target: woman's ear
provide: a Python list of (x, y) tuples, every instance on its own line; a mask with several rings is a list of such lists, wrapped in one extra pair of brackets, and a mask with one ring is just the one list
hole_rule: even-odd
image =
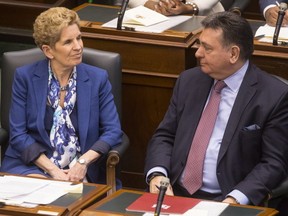
[(51, 47), (47, 45), (42, 45), (42, 50), (46, 57), (50, 59), (53, 59), (54, 58), (51, 51)]

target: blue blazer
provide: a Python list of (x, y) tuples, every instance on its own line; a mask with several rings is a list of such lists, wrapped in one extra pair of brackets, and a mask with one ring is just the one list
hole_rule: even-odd
[[(269, 5), (276, 5), (275, 0), (259, 0), (259, 4), (261, 13), (263, 14), (264, 9)], [(288, 2), (284, 0), (279, 0), (278, 2), (280, 3), (281, 2)]]
[[(50, 143), (49, 136), (45, 128), (48, 85), (48, 60), (46, 59), (35, 63), (24, 66), (16, 69), (12, 90), (12, 98), (10, 110), (10, 144), (7, 150), (2, 164), (1, 171), (19, 174), (38, 173), (44, 172), (32, 163), (43, 151), (49, 157), (51, 157), (53, 150)], [(76, 67), (77, 73), (77, 95), (76, 102), (77, 110), (78, 136), (82, 154), (91, 149), (106, 154), (110, 148), (120, 143), (122, 138), (122, 133), (120, 123), (113, 96), (111, 92), (111, 85), (108, 79), (108, 75), (106, 71), (96, 67), (81, 63)], [(105, 183), (106, 170), (105, 161), (100, 159), (90, 165), (87, 172), (87, 176), (90, 181), (98, 183)]]
[[(288, 124), (288, 86), (281, 81), (265, 73), (255, 66), (250, 65), (246, 73), (240, 88), (230, 115), (222, 141), (218, 157), (217, 166), (217, 177), (222, 193), (222, 201), (228, 193), (235, 189), (237, 189), (244, 193), (254, 205), (258, 205), (267, 197), (268, 193), (287, 177), (288, 165), (288, 138), (287, 134)], [(177, 184), (180, 178), (186, 163), (193, 137), (213, 83), (213, 79), (203, 72), (199, 67), (182, 72), (176, 83), (168, 109), (164, 118), (157, 129), (150, 142), (148, 147), (145, 168), (145, 175), (152, 167), (161, 166), (167, 170), (172, 185)]]

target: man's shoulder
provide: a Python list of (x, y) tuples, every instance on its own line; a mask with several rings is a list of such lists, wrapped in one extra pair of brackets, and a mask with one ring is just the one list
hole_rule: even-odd
[(194, 67), (186, 70), (181, 73), (180, 72), (180, 76), (191, 77), (203, 77), (207, 76), (206, 74), (202, 72), (199, 66), (195, 67)]
[(288, 80), (287, 80), (284, 78), (267, 72), (262, 70), (255, 65), (252, 65), (251, 67), (252, 73), (256, 73), (257, 75), (257, 80), (261, 87), (262, 85), (263, 87), (263, 89), (269, 89), (268, 87), (270, 86), (274, 91), (278, 91), (281, 90), (287, 91), (288, 87)]

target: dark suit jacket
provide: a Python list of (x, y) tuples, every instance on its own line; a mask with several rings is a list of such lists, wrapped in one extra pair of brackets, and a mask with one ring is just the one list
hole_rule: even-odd
[[(238, 189), (246, 195), (254, 205), (258, 205), (266, 197), (270, 190), (280, 183), (287, 175), (288, 153), (288, 86), (274, 77), (262, 71), (255, 66), (250, 65), (241, 85), (227, 124), (226, 130), (223, 137), (217, 163), (217, 176), (222, 193), (223, 198), (234, 189)], [(204, 73), (198, 67), (186, 71), (181, 74), (176, 83), (167, 113), (157, 129), (150, 142), (148, 147), (145, 168), (145, 175), (153, 167), (160, 166), (166, 169), (172, 184), (175, 184), (181, 175), (185, 166), (187, 158), (194, 134), (211, 87), (214, 80)], [(258, 125), (259, 129), (251, 127), (253, 125)]]
[[(53, 149), (51, 146), (48, 133), (45, 129), (45, 123), (47, 99), (48, 73), (48, 62), (46, 59), (35, 63), (18, 68), (15, 73), (12, 92), (12, 99), (10, 111), (10, 144), (6, 152), (6, 156), (3, 161), (1, 169), (4, 172), (9, 172), (17, 174), (26, 174), (30, 172), (42, 172), (32, 162), (41, 152), (45, 152), (48, 157), (52, 157)], [(77, 86), (76, 95), (78, 131), (77, 131), (82, 154), (91, 149), (106, 154), (112, 146), (121, 143), (122, 133), (118, 116), (111, 92), (111, 85), (109, 81), (107, 72), (102, 69), (85, 64), (79, 64), (77, 67)], [(103, 183), (105, 179), (105, 169), (105, 162), (100, 166), (96, 163), (90, 165), (88, 169), (88, 177), (93, 182)]]
[[(266, 6), (267, 7), (269, 5), (274, 4), (272, 5), (276, 5), (275, 1), (273, 0), (259, 0), (260, 12), (261, 10), (262, 14)], [(284, 0), (279, 0), (278, 2), (280, 3), (281, 2), (288, 2)]]

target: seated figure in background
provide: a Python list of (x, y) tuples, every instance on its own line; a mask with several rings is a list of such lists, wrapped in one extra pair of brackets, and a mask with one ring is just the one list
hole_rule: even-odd
[(224, 7), (222, 5), (219, 0), (209, 0), (205, 1), (199, 0), (189, 0), (185, 1), (175, 0), (130, 0), (128, 6), (132, 8), (140, 5), (144, 5), (144, 6), (162, 14), (168, 16), (184, 14), (199, 15), (207, 15), (211, 13), (214, 13), (224, 11)]
[[(275, 1), (276, 0), (259, 0), (260, 11), (262, 12), (267, 24), (271, 26), (275, 26), (277, 21), (279, 9), (279, 7)], [(284, 18), (282, 24), (282, 26), (287, 26), (288, 24), (288, 10), (286, 10)], [(284, 0), (280, 1), (279, 0), (278, 3), (285, 2)]]

